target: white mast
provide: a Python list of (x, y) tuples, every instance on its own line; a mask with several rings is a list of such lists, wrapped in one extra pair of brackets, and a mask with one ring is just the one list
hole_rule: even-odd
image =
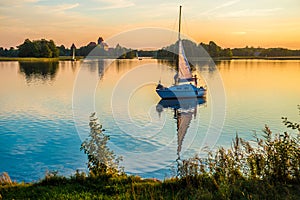
[(178, 51), (177, 66), (177, 76), (175, 80), (175, 85), (177, 85), (179, 81), (179, 59), (180, 53), (180, 49), (179, 45), (180, 47), (181, 34), (180, 36), (181, 32), (181, 10), (182, 6), (180, 4), (179, 11), (179, 22), (178, 26), (179, 24), (178, 29)]
[(179, 27), (178, 36), (178, 40), (182, 39), (180, 38), (181, 26), (181, 10), (182, 6), (180, 4), (179, 15)]

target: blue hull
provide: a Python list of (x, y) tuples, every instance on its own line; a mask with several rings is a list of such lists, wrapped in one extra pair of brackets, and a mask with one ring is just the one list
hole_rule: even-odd
[(206, 93), (206, 89), (202, 88), (198, 88), (193, 85), (188, 84), (184, 84), (184, 85), (173, 86), (168, 88), (162, 87), (158, 87), (156, 90), (157, 94), (163, 99), (169, 99), (188, 98), (197, 98), (204, 97)]
[(197, 105), (201, 105), (205, 103), (206, 103), (206, 99), (204, 98), (190, 99), (192, 98), (187, 98), (183, 99), (161, 99), (157, 106), (160, 107), (164, 108), (183, 109), (188, 109), (196, 107)]

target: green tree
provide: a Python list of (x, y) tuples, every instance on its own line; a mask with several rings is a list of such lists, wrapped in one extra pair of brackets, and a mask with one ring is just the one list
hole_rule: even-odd
[(39, 57), (51, 58), (53, 53), (46, 42), (42, 41), (44, 42), (41, 42), (40, 46), (39, 44), (40, 50), (39, 55), (40, 55)]
[(208, 50), (211, 57), (218, 57), (221, 49), (217, 44), (216, 46), (216, 43), (212, 41), (209, 42)]
[(68, 56), (70, 54), (70, 50), (65, 48), (65, 46), (63, 45), (61, 45), (58, 50), (59, 50), (59, 56)]
[(22, 57), (33, 57), (35, 52), (37, 51), (36, 46), (28, 39), (26, 39), (23, 44), (22, 44), (18, 46), (19, 50), (19, 56)]
[(87, 165), (90, 171), (90, 175), (97, 176), (107, 174), (115, 174), (119, 172), (119, 163), (122, 158), (116, 156), (112, 150), (110, 150), (107, 144), (110, 138), (103, 133), (104, 129), (102, 129), (102, 125), (99, 124), (96, 115), (96, 113), (92, 113), (90, 117), (90, 121), (89, 125), (90, 127), (90, 131), (89, 138), (84, 141), (81, 145), (80, 150), (84, 151), (88, 158), (88, 162)]
[(28, 39), (26, 39), (23, 44), (22, 44), (18, 46), (19, 50), (19, 56), (22, 57), (45, 57), (49, 58), (54, 57), (58, 57), (59, 55), (59, 51), (57, 47), (55, 45), (53, 40), (48, 41), (44, 39), (41, 40), (31, 41)]
[(48, 43), (48, 47), (49, 47), (52, 53), (52, 57), (58, 57), (59, 55), (59, 50), (56, 46), (53, 40), (50, 40)]
[(221, 52), (220, 56), (228, 57), (232, 57), (232, 52), (230, 48), (225, 48), (227, 49), (223, 49)]

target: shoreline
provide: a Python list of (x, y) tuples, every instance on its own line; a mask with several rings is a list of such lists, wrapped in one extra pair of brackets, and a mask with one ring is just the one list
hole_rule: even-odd
[[(221, 57), (209, 58), (211, 57), (205, 58), (188, 58), (191, 59), (193, 61), (201, 61), (211, 59), (215, 61), (232, 60), (245, 60), (249, 59), (254, 60), (254, 59), (261, 60), (300, 60), (300, 56), (285, 56), (269, 57), (249, 56), (234, 56), (230, 57)], [(0, 57), (0, 62), (3, 61), (10, 61), (39, 62), (48, 62), (67, 61), (73, 61), (71, 56), (60, 56), (62, 57), (52, 58), (45, 58), (25, 57)], [(86, 58), (82, 56), (78, 56), (77, 58), (76, 56), (76, 61), (78, 61)], [(167, 60), (170, 58), (157, 58), (155, 59), (163, 60)], [(151, 58), (153, 57), (148, 57)]]
[[(66, 61), (73, 61), (71, 56), (60, 56), (62, 57), (52, 58), (44, 58), (28, 57), (0, 57), (0, 62), (3, 61), (16, 61), (33, 62), (49, 62)], [(84, 58), (83, 56), (79, 56), (75, 58), (77, 59), (75, 60), (80, 60)]]
[(230, 57), (217, 57), (212, 59), (215, 60), (233, 60), (250, 59), (267, 60), (300, 60), (300, 56), (282, 56), (270, 57), (254, 56), (234, 56)]

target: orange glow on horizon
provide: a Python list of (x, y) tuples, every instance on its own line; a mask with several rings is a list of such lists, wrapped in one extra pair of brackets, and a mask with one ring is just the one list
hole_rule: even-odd
[[(62, 3), (56, 0), (52, 1), (30, 1), (6, 2), (0, 9), (0, 24), (1, 28), (0, 37), (0, 46), (6, 48), (15, 47), (28, 38), (32, 40), (45, 38), (46, 39), (53, 39), (57, 45), (64, 45), (69, 48), (74, 42), (77, 47), (86, 45), (92, 41), (96, 41), (98, 37), (102, 37), (106, 40), (115, 36), (122, 32), (145, 27), (156, 27), (167, 28), (174, 31), (178, 29), (178, 4), (170, 1), (165, 1), (161, 3), (150, 4), (143, 0), (135, 3), (131, 0), (121, 1), (117, 3), (109, 1), (98, 1), (74, 3)], [(235, 0), (229, 1), (221, 0), (217, 2), (204, 1), (191, 3), (187, 2), (183, 4), (183, 12), (182, 27), (183, 33), (194, 39), (197, 43), (213, 41), (223, 48), (229, 48), (250, 46), (259, 47), (281, 47), (293, 49), (300, 49), (300, 16), (298, 9), (300, 5), (298, 1), (293, 0), (288, 2), (284, 2), (277, 0), (271, 5), (267, 0), (248, 2)], [(154, 40), (156, 38), (149, 38), (145, 37), (145, 41)], [(163, 45), (155, 47), (160, 49)]]

